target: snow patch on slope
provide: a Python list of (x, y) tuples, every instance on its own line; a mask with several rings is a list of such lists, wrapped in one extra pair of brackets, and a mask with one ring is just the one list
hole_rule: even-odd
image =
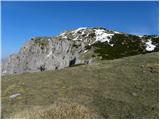
[(99, 30), (95, 30), (96, 38), (96, 43), (98, 41), (102, 42), (106, 42), (107, 41), (109, 43), (111, 39), (114, 34), (110, 34), (105, 32), (105, 30), (103, 30), (97, 29)]
[(64, 32), (59, 35), (60, 36), (63, 38), (67, 38), (66, 34), (65, 36), (66, 33)]
[(85, 34), (84, 30), (81, 35), (85, 35)]
[(64, 36), (65, 34), (65, 32), (64, 32), (59, 35), (60, 36)]
[(85, 50), (84, 53), (88, 52), (88, 50)]
[(142, 38), (143, 36), (142, 35), (138, 35), (138, 37)]
[(157, 46), (153, 45), (151, 39), (150, 40), (149, 39), (147, 43), (146, 41), (146, 50), (149, 51), (153, 51), (156, 47)]
[(87, 27), (83, 27), (76, 29), (74, 32), (76, 33), (81, 30), (87, 29)]
[(115, 44), (110, 44), (111, 47), (115, 46), (113, 45)]
[(72, 30), (73, 35), (77, 34), (77, 32), (81, 31), (79, 30), (84, 30), (88, 28), (86, 27), (82, 27), (77, 29), (73, 31)]
[(121, 33), (117, 31), (113, 31), (115, 32), (114, 33), (119, 34)]

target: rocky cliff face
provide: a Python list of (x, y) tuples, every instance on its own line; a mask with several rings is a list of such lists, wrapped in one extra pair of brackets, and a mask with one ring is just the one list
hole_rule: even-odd
[[(38, 37), (32, 38), (20, 49), (19, 53), (15, 54), (9, 56), (6, 60), (2, 61), (2, 75), (7, 74), (19, 73), (28, 72), (32, 72), (50, 70), (60, 69), (71, 66), (77, 64), (81, 64), (85, 63), (86, 64), (90, 63), (93, 59), (114, 59), (127, 56), (139, 54), (145, 54), (143, 53), (158, 51), (159, 45), (159, 40), (158, 36), (139, 36), (131, 35), (114, 31), (108, 30), (104, 28), (79, 28), (75, 30), (66, 31), (54, 37)], [(83, 57), (87, 55), (89, 57)]]

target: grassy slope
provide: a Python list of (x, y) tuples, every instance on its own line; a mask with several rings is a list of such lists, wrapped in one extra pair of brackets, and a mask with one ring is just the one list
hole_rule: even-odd
[[(2, 117), (8, 118), (9, 116), (35, 106), (50, 106), (56, 102), (63, 101), (63, 103), (74, 103), (83, 106), (89, 110), (93, 110), (97, 114), (103, 118), (158, 118), (158, 57), (158, 53), (149, 53), (149, 54), (133, 56), (115, 60), (101, 61), (97, 64), (87, 65), (83, 65), (74, 67), (66, 68), (62, 70), (42, 72), (36, 73), (26, 73), (18, 75), (11, 75), (2, 77)], [(21, 96), (11, 99), (9, 96), (16, 93), (21, 93)], [(73, 114), (70, 116), (62, 116), (58, 118), (75, 118)], [(81, 115), (80, 118), (84, 118)]]

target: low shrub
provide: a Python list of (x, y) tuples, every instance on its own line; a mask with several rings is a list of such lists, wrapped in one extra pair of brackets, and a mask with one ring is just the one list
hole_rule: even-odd
[[(98, 42), (92, 45), (94, 48), (95, 46), (95, 51), (93, 51), (99, 55), (97, 56), (102, 56), (102, 60), (107, 59), (114, 59), (122, 57), (129, 56), (133, 55), (142, 54), (146, 53), (144, 43), (142, 43), (140, 38), (138, 36), (130, 35), (119, 34), (115, 34), (112, 38), (109, 44), (107, 43), (109, 42), (103, 42), (105, 43)], [(109, 45), (112, 44), (113, 44), (113, 46)]]

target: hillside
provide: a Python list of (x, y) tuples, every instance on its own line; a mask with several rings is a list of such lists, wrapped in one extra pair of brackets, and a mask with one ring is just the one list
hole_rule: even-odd
[[(98, 62), (86, 65), (79, 65), (66, 68), (60, 70), (52, 71), (53, 70), (48, 71), (32, 73), (24, 73), (17, 75), (6, 75), (2, 77), (2, 118), (159, 118), (158, 113), (158, 94), (159, 88), (158, 84), (159, 82), (158, 77), (159, 71), (158, 56), (158, 52), (153, 52), (155, 53), (150, 53), (127, 57), (111, 60), (99, 60)], [(106, 56), (103, 58), (107, 58)]]
[(124, 57), (153, 52), (158, 52), (159, 46), (159, 37), (155, 35), (150, 35), (138, 36), (106, 29), (106, 28), (97, 27), (93, 28), (82, 27), (77, 29), (71, 30), (67, 30), (56, 36), (46, 37), (33, 37), (25, 43), (18, 53), (13, 54), (9, 56), (9, 57), (2, 61), (2, 75), (11, 74), (17, 74), (27, 72), (35, 72), (51, 70), (57, 70), (77, 64), (88, 64), (92, 63), (98, 59), (107, 60), (115, 59)]

